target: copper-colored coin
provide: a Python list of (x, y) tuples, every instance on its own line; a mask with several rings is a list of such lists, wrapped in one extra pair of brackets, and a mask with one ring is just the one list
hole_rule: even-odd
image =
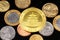
[(31, 36), (29, 40), (43, 40), (43, 37), (42, 36), (38, 34), (35, 34)]
[(15, 3), (17, 7), (22, 9), (26, 8), (31, 4), (31, 0), (15, 0)]
[(60, 15), (59, 15), (55, 17), (53, 21), (53, 24), (56, 30), (59, 31), (60, 31)]
[(17, 10), (11, 10), (7, 12), (6, 13), (4, 17), (4, 21), (5, 19), (6, 24), (13, 26), (15, 26), (19, 24), (20, 12)]
[(42, 11), (46, 14), (45, 15), (50, 18), (55, 17), (58, 13), (58, 9), (57, 5), (56, 5), (53, 3), (47, 3), (42, 7)]
[(3, 12), (7, 11), (10, 7), (10, 5), (8, 1), (0, 1), (0, 12)]
[(19, 26), (21, 25), (18, 25), (17, 30), (18, 34), (25, 37), (25, 36), (29, 36), (31, 33), (24, 30), (22, 30), (24, 29)]

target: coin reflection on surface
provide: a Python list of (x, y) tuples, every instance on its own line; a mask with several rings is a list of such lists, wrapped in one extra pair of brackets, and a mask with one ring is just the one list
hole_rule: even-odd
[(19, 24), (19, 22), (20, 12), (17, 10), (11, 10), (7, 12), (6, 13), (4, 17), (4, 21), (5, 19), (6, 24), (13, 26), (15, 26)]
[(60, 15), (59, 15), (55, 17), (53, 21), (54, 28), (58, 31), (60, 31)]
[(22, 28), (27, 31), (30, 32), (36, 32), (43, 29), (46, 22), (46, 17), (44, 13), (39, 9), (34, 7), (30, 7), (32, 8), (29, 8), (23, 11), (21, 15), (20, 14), (20, 18), (19, 23), (20, 23)]
[(49, 22), (47, 21), (44, 29), (38, 32), (42, 35), (45, 36), (51, 36), (53, 34), (54, 30), (54, 29), (53, 25)]
[(30, 38), (29, 40), (43, 40), (43, 37), (41, 35), (37, 34), (33, 34)]
[(10, 5), (8, 1), (0, 1), (0, 12), (3, 12), (7, 11), (10, 7)]
[(15, 0), (15, 4), (17, 7), (22, 9), (26, 8), (31, 4), (31, 0)]
[(1, 30), (1, 34), (0, 32), (1, 36), (1, 39), (5, 40), (6, 39), (11, 39), (12, 40), (15, 36), (16, 33), (13, 27), (9, 26), (4, 26)]
[(42, 10), (45, 14), (46, 16), (50, 18), (55, 17), (58, 13), (58, 9), (57, 5), (56, 5), (53, 3), (47, 3), (43, 5)]
[(17, 30), (18, 34), (24, 37), (27, 36), (28, 36), (32, 33), (26, 31), (22, 29), (20, 25), (18, 25)]

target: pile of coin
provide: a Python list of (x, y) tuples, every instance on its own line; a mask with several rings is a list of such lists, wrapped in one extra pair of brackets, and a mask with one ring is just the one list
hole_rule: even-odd
[[(31, 0), (15, 0), (15, 4), (18, 8), (25, 9), (23, 12), (21, 12), (15, 9), (11, 9), (11, 10), (9, 10), (10, 6), (9, 2), (5, 0), (4, 1), (2, 0), (2, 1), (0, 1), (0, 12), (6, 12), (4, 16), (4, 20), (6, 24), (10, 26), (5, 26), (1, 29), (1, 31), (0, 31), (0, 36), (2, 40), (12, 40), (15, 37), (15, 34), (16, 34), (15, 29), (12, 26), (17, 26), (17, 33), (21, 36), (26, 37), (32, 34), (32, 33), (39, 32), (39, 34), (34, 34), (29, 38), (29, 40), (44, 40), (44, 38), (42, 36), (51, 36), (53, 33), (54, 32), (54, 28), (58, 31), (60, 31), (60, 25), (59, 24), (60, 24), (60, 15), (57, 16), (58, 13), (58, 8), (57, 5), (55, 5), (54, 3), (47, 3), (43, 5), (42, 10), (38, 8), (34, 7), (27, 8), (28, 7), (30, 6), (31, 3)], [(48, 19), (46, 17), (48, 17), (48, 18), (54, 18), (54, 20), (53, 20), (53, 24), (48, 21), (47, 21)], [(27, 9), (25, 9), (26, 7)], [(41, 35), (43, 35), (41, 36)], [(7, 11), (7, 12), (6, 12)], [(56, 17), (55, 16), (56, 16)], [(55, 17), (55, 18), (54, 18)]]

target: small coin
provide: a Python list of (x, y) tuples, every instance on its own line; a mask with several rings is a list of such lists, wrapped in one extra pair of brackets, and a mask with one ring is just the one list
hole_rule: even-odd
[(15, 3), (17, 7), (22, 9), (26, 8), (31, 4), (31, 0), (15, 0)]
[(54, 28), (58, 31), (60, 31), (60, 15), (59, 15), (55, 17), (53, 21)]
[(5, 40), (6, 39), (13, 39), (14, 38), (16, 33), (13, 27), (9, 26), (4, 26), (1, 30), (1, 39)]
[(30, 7), (32, 8), (29, 8), (23, 11), (21, 15), (20, 14), (20, 18), (19, 23), (20, 23), (22, 28), (27, 31), (30, 32), (36, 32), (43, 29), (46, 22), (46, 17), (44, 13), (39, 9), (34, 7)]
[(43, 37), (42, 36), (38, 34), (35, 34), (31, 36), (29, 40), (43, 40)]
[(25, 36), (29, 36), (31, 33), (24, 30), (19, 26), (21, 25), (18, 25), (17, 30), (18, 34), (25, 37)]
[(5, 19), (6, 24), (13, 26), (15, 26), (19, 24), (20, 12), (17, 10), (11, 10), (7, 12), (6, 13), (4, 17), (4, 21)]
[(10, 7), (10, 5), (8, 1), (0, 1), (0, 12), (3, 12), (7, 11)]
[(49, 22), (47, 21), (44, 29), (38, 32), (44, 36), (49, 36), (53, 34), (54, 30), (54, 29), (53, 25)]
[(46, 16), (50, 18), (55, 17), (58, 13), (58, 9), (57, 5), (56, 5), (53, 3), (47, 3), (43, 5), (42, 10), (45, 14)]

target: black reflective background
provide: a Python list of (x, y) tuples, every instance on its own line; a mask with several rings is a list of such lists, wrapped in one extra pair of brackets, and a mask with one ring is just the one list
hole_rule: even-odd
[[(36, 8), (42, 9), (42, 6), (46, 3), (50, 2), (56, 4), (58, 6), (59, 10), (59, 14), (58, 15), (60, 14), (60, 1), (58, 0), (31, 0), (31, 5), (27, 8), (32, 7), (38, 7)], [(60, 32), (59, 32), (55, 30), (54, 29), (54, 33), (50, 36), (49, 37), (41, 36), (45, 39), (43, 40), (60, 40)], [(14, 39), (12, 40), (29, 40), (30, 36), (34, 34), (40, 34), (38, 32), (34, 33), (33, 33), (29, 36), (28, 37), (24, 37), (20, 36), (17, 32), (17, 26), (14, 27), (16, 31), (16, 35)], [(25, 10), (26, 9), (20, 9), (15, 6), (15, 1), (13, 0), (6, 0), (9, 1), (10, 5), (11, 5), (9, 10), (14, 9), (19, 10), (21, 12)], [(4, 21), (4, 14), (7, 12), (2, 12), (4, 13), (0, 13), (0, 29), (5, 26), (7, 25)], [(54, 18), (47, 18), (47, 21), (51, 22), (51, 24)], [(2, 40), (1, 38), (0, 40)]]

